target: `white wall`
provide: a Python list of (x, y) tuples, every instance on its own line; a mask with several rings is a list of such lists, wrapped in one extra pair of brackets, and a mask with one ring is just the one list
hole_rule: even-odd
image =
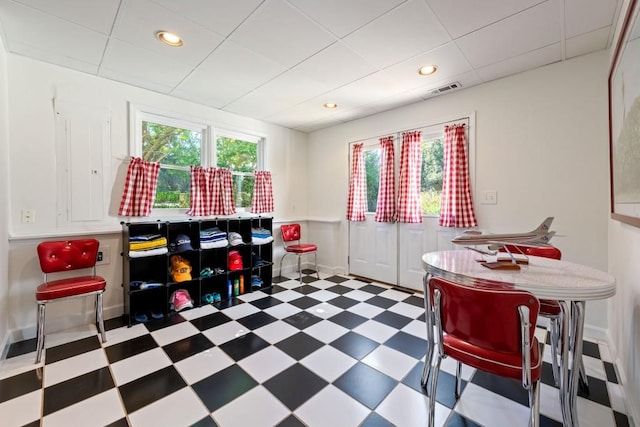
[[(475, 184), (472, 189), (476, 202), (483, 191), (496, 190), (498, 194), (498, 205), (475, 205), (480, 228), (495, 232), (526, 231), (535, 227), (547, 216), (555, 216), (553, 227), (562, 237), (555, 237), (554, 242), (563, 252), (563, 259), (607, 270), (608, 176), (608, 118), (606, 81), (608, 61), (604, 51), (498, 80), (409, 106), (311, 133), (309, 137), (309, 191), (309, 212), (318, 217), (342, 219), (332, 228), (342, 242), (330, 251), (319, 251), (321, 264), (347, 269), (348, 233), (345, 218), (348, 184), (348, 142), (359, 140), (461, 117), (475, 111), (476, 115), (475, 138), (476, 143)], [(587, 333), (604, 337), (607, 326), (607, 302), (599, 301), (587, 303)], [(315, 239), (316, 229), (310, 224), (311, 239)]]
[[(2, 38), (0, 36), (0, 199), (5, 201), (9, 199), (8, 166), (9, 168), (8, 155), (8, 109), (7, 101), (8, 97), (7, 80), (7, 59)], [(9, 310), (8, 293), (9, 289), (8, 278), (8, 203), (0, 203), (0, 320), (0, 359), (2, 359), (2, 352), (9, 335)]]
[[(98, 266), (98, 272), (109, 281), (105, 298), (105, 318), (122, 314), (122, 273), (120, 221), (116, 214), (123, 188), (128, 155), (128, 102), (205, 120), (223, 128), (253, 132), (267, 136), (265, 169), (272, 171), (274, 192), (275, 218), (307, 216), (306, 134), (134, 87), (14, 55), (8, 53), (9, 161), (12, 166), (9, 173), (10, 198), (8, 223), (11, 237), (8, 256), (9, 268), (8, 298), (0, 298), (1, 303), (9, 306), (8, 328), (16, 332), (14, 339), (34, 336), (36, 318), (34, 292), (41, 279), (35, 248), (41, 240), (70, 236), (97, 236), (103, 245), (109, 245), (111, 264)], [(53, 101), (54, 97), (111, 109), (111, 178), (113, 185), (107, 223), (94, 226), (60, 227), (56, 225), (56, 155)], [(50, 305), (47, 309), (47, 330), (55, 330), (90, 318), (92, 313), (91, 301), (80, 303), (74, 300)], [(36, 221), (32, 224), (21, 224), (21, 209), (34, 209)], [(0, 292), (7, 292), (4, 280), (0, 280)], [(0, 260), (7, 260), (2, 254), (3, 249), (0, 244)], [(0, 174), (7, 170), (0, 165)], [(0, 265), (0, 271), (8, 271)], [(0, 198), (4, 191), (0, 187)]]

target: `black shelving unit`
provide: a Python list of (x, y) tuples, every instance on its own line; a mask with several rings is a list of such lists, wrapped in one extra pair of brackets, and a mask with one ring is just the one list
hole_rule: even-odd
[[(123, 282), (125, 314), (128, 318), (129, 324), (137, 323), (136, 315), (145, 315), (149, 321), (171, 315), (176, 312), (171, 309), (170, 298), (175, 290), (184, 289), (188, 291), (195, 307), (211, 303), (204, 296), (217, 294), (221, 299), (213, 303), (219, 307), (232, 305), (235, 296), (272, 286), (272, 269), (273, 242), (252, 238), (252, 229), (262, 229), (272, 233), (273, 218), (267, 217), (239, 217), (201, 220), (123, 223)], [(167, 253), (145, 256), (131, 256), (129, 249), (130, 237), (155, 234), (167, 239)], [(244, 244), (218, 247), (202, 247), (200, 240), (200, 232), (214, 227), (225, 233), (235, 232), (241, 235)], [(178, 255), (187, 260), (191, 267), (191, 280), (176, 282), (170, 274), (173, 255)], [(184, 235), (189, 237), (192, 250), (187, 250), (176, 254), (170, 250), (171, 243), (180, 235)], [(242, 259), (242, 268), (231, 271), (228, 264), (230, 251), (237, 251)], [(136, 286), (136, 283), (152, 284), (153, 287)], [(203, 269), (210, 273), (201, 276)], [(231, 296), (227, 290), (231, 282)], [(236, 280), (238, 285), (234, 287)]]

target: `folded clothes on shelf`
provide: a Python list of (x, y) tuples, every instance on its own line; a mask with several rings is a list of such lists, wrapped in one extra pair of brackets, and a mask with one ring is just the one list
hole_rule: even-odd
[(151, 256), (162, 255), (168, 253), (168, 248), (166, 247), (160, 247), (162, 248), (144, 250), (134, 251), (129, 251), (129, 257), (132, 258), (139, 258)]

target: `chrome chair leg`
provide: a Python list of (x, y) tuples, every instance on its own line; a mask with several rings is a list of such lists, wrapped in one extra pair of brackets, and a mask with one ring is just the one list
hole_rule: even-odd
[(317, 252), (314, 252), (315, 267), (316, 269), (317, 278), (320, 280), (319, 271), (317, 261)]
[(299, 281), (301, 285), (302, 283), (302, 277), (301, 260), (301, 255), (298, 254), (297, 259), (297, 265), (299, 276)]
[(37, 331), (37, 335), (36, 364), (40, 363), (43, 349), (44, 345), (45, 307), (45, 303), (38, 303)]
[(288, 253), (286, 251), (281, 258), (280, 260), (279, 267), (279, 275), (282, 276), (283, 276), (282, 266), (284, 258), (285, 258)]
[(560, 368), (558, 361), (559, 353), (560, 323), (560, 316), (557, 317), (550, 320), (550, 330), (551, 352), (552, 372), (554, 381), (556, 386), (559, 385)]
[(529, 393), (530, 417), (530, 421), (529, 423), (530, 427), (539, 427), (539, 410), (540, 392), (539, 381), (537, 381), (532, 383), (531, 387), (529, 389)]
[(456, 373), (456, 377), (455, 392), (454, 392), (456, 400), (460, 399), (461, 389), (461, 377), (462, 363), (458, 361), (457, 362)]
[(429, 403), (428, 426), (433, 427), (435, 424), (435, 402), (437, 387), (438, 377), (440, 369), (442, 358), (439, 353), (436, 357), (432, 371), (432, 376), (429, 394)]
[(96, 309), (97, 321), (103, 344), (106, 343), (106, 334), (104, 326), (103, 311), (103, 292), (97, 294), (96, 299)]

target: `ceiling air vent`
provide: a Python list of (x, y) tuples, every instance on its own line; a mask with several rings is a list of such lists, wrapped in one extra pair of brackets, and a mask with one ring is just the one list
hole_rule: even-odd
[(461, 87), (461, 84), (458, 82), (453, 82), (453, 83), (437, 88), (433, 89), (428, 92), (431, 94), (439, 94), (444, 93), (451, 90), (456, 89)]

